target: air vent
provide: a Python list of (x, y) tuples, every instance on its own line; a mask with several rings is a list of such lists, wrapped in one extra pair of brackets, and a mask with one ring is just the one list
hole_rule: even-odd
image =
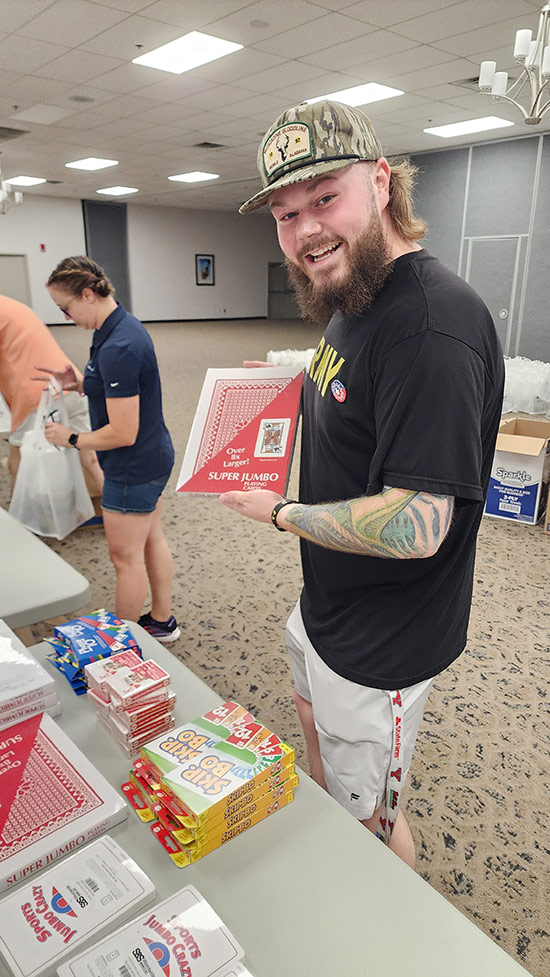
[(220, 144), (208, 141), (204, 141), (197, 144), (195, 144), (195, 148), (209, 149), (228, 148), (222, 144)]
[(46, 183), (54, 185), (62, 184), (65, 181), (58, 180), (54, 180), (48, 179), (47, 178)]
[(68, 100), (70, 100), (76, 103), (92, 103), (95, 101), (94, 98), (88, 96), (75, 94), (68, 96)]
[(8, 141), (9, 140), (14, 139), (24, 134), (27, 134), (28, 130), (21, 130), (0, 126), (0, 142)]

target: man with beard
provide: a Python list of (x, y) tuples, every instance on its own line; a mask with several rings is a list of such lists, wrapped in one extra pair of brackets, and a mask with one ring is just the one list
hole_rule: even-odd
[(287, 644), (293, 671), (296, 705), (304, 729), (312, 777), (414, 868), (413, 836), (398, 806), (425, 703), (435, 677), (460, 655), (465, 646), (471, 601), (476, 538), (489, 478), (501, 410), (504, 376), (503, 358), (490, 314), (473, 290), (418, 244), (426, 225), (413, 215), (411, 197), (414, 169), (408, 161), (390, 166), (368, 118), (356, 109), (325, 100), (309, 105), (304, 103), (282, 114), (267, 133), (257, 155), (264, 188), (241, 207), (243, 214), (269, 203), (303, 315), (328, 323), (304, 382), (300, 502), (288, 500), (271, 491), (227, 492), (220, 501), (244, 515), (300, 536), (304, 588), (287, 626)]

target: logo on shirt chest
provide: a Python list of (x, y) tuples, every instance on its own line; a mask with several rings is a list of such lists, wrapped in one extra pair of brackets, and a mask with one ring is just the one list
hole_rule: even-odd
[[(322, 337), (312, 359), (309, 369), (309, 376), (316, 385), (322, 397), (324, 396), (330, 383), (333, 390), (332, 384), (338, 373), (345, 362), (345, 358), (339, 355), (337, 351)], [(343, 400), (345, 400), (345, 387), (344, 392)]]

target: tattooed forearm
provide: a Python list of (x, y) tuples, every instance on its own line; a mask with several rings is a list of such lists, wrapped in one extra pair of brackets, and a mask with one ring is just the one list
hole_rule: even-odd
[(385, 487), (379, 495), (320, 505), (307, 505), (295, 504), (285, 507), (285, 520), (301, 537), (328, 548), (350, 553), (396, 559), (424, 558), (434, 555), (447, 533), (452, 519), (453, 501), (451, 497)]

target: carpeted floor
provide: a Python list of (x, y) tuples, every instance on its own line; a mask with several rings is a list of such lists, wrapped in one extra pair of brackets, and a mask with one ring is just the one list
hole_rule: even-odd
[[(480, 533), (468, 649), (450, 669), (438, 678), (422, 723), (406, 795), (406, 810), (417, 845), (419, 874), (537, 977), (550, 974), (550, 923), (548, 905), (550, 886), (550, 652), (550, 537), (537, 528), (485, 518)], [(264, 358), (268, 349), (305, 348), (317, 345), (317, 331), (302, 323), (254, 321), (150, 325), (161, 369), (166, 417), (176, 448), (176, 466), (165, 495), (165, 527), (175, 559), (174, 610), (183, 631), (172, 651), (222, 696), (236, 698), (296, 746), (300, 764), (307, 769), (303, 740), (293, 707), (289, 670), (283, 648), (284, 623), (300, 589), (297, 539), (241, 519), (212, 499), (174, 496), (176, 480), (206, 367), (239, 366), (244, 358)], [(114, 581), (102, 530), (80, 530), (52, 547), (92, 581), (91, 608), (113, 607)], [(83, 367), (90, 337), (77, 328), (55, 327), (53, 332), (65, 351)], [(8, 486), (5, 474), (0, 480), (0, 504), (8, 506)], [(294, 465), (289, 496), (296, 494), (298, 456)], [(47, 625), (32, 628), (34, 641), (48, 633)], [(6, 442), (0, 442), (0, 453), (7, 454)]]

